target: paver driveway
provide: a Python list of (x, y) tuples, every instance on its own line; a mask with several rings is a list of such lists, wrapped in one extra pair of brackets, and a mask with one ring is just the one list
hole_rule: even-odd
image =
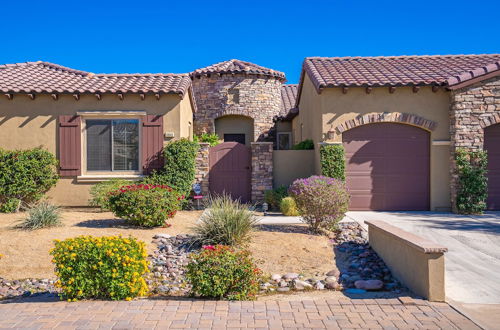
[(353, 299), (336, 297), (331, 299), (292, 301), (272, 301), (238, 302), (190, 300), (142, 300), (127, 302), (102, 302), (97, 301), (69, 303), (65, 302), (38, 302), (0, 303), (0, 328), (33, 329), (43, 328), (58, 329), (163, 329), (167, 328), (214, 329), (236, 328), (287, 329), (319, 328), (334, 329), (344, 328), (380, 329), (478, 329), (473, 323), (444, 303), (431, 303), (419, 300), (404, 304), (399, 299)]

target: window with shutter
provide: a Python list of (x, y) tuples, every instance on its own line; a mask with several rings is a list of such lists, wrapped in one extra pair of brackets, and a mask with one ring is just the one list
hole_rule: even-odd
[(59, 164), (60, 174), (62, 177), (75, 176), (81, 175), (81, 120), (80, 116), (72, 115), (63, 115), (58, 118), (59, 125), (58, 126), (58, 150), (60, 166)]

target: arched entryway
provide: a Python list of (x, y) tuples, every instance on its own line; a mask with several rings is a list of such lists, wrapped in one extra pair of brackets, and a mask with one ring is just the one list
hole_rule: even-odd
[(397, 123), (374, 123), (356, 127), (341, 133), (346, 155), (346, 182), (351, 195), (350, 210), (383, 210), (387, 211), (406, 210), (429, 210), (430, 204), (430, 135), (428, 131), (415, 126)]
[(488, 189), (487, 208), (490, 210), (500, 210), (500, 123), (484, 128), (484, 148), (487, 152), (488, 160), (487, 172), (488, 182)]
[(235, 199), (239, 199), (243, 202), (250, 202), (251, 198), (251, 149), (243, 144), (236, 142), (225, 142), (209, 149), (209, 189), (212, 194), (219, 195), (225, 193), (229, 194)]
[(225, 142), (236, 142), (250, 146), (250, 142), (254, 142), (254, 122), (252, 118), (241, 115), (228, 115), (215, 119), (215, 131), (221, 140)]

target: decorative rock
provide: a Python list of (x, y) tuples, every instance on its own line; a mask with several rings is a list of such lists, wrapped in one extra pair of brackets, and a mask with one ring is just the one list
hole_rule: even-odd
[(157, 234), (152, 238), (156, 239), (160, 239), (162, 238), (166, 239), (170, 239), (172, 236), (168, 234), (160, 233), (158, 234)]
[(325, 285), (320, 281), (318, 281), (314, 284), (314, 288), (317, 290), (323, 290), (325, 289)]
[(328, 283), (335, 283), (337, 282), (337, 278), (334, 276), (329, 276), (325, 278), (325, 282)]
[(384, 284), (382, 281), (378, 280), (359, 280), (354, 283), (354, 284), (357, 289), (372, 290), (379, 290), (383, 288)]
[(273, 274), (271, 277), (272, 280), (276, 282), (279, 282), (281, 279), (283, 277), (279, 274)]
[(330, 276), (339, 277), (340, 275), (340, 271), (336, 270), (332, 270), (328, 272), (327, 271), (326, 276)]
[(279, 287), (281, 288), (277, 288), (276, 291), (281, 292), (286, 292), (290, 291), (290, 288), (288, 287)]
[(308, 282), (296, 279), (295, 279), (293, 283), (294, 283), (294, 288), (297, 290), (311, 289), (313, 286), (309, 283)]
[(298, 278), (299, 276), (299, 274), (295, 273), (288, 273), (283, 276), (283, 279), (288, 280), (293, 280)]

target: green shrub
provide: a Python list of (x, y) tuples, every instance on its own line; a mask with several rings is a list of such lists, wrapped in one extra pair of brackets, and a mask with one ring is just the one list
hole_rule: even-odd
[(462, 214), (482, 214), (486, 208), (486, 202), (488, 194), (487, 173), (487, 155), (486, 151), (470, 151), (463, 149), (458, 149), (456, 153), (456, 173), (458, 177), (457, 197), (456, 202), (457, 211)]
[(89, 204), (95, 207), (99, 207), (103, 210), (110, 210), (109, 199), (110, 193), (117, 190), (121, 187), (131, 184), (131, 182), (126, 180), (118, 179), (114, 179), (112, 180), (103, 182), (93, 185), (90, 190), (91, 199), (89, 200)]
[(266, 190), (264, 196), (265, 202), (270, 206), (268, 207), (272, 210), (279, 210), (280, 206), (280, 203), (282, 199), (288, 196), (288, 187), (284, 186), (279, 187), (272, 190)]
[(191, 261), (187, 266), (186, 276), (192, 287), (192, 293), (202, 297), (233, 300), (253, 300), (258, 292), (259, 288), (259, 279), (261, 275), (261, 271), (257, 268), (248, 251), (236, 251), (229, 247), (220, 245), (212, 246), (204, 246), (202, 252), (191, 255)]
[(5, 202), (0, 203), (0, 213), (11, 213), (18, 212), (19, 209), (21, 205), (21, 200), (16, 198), (9, 198), (5, 200), (3, 201)]
[(40, 148), (10, 151), (0, 150), (0, 210), (13, 212), (18, 210), (20, 203), (28, 204), (33, 203), (40, 199), (48, 190), (56, 184), (59, 177), (57, 173), (57, 160), (54, 155), (47, 151)]
[(321, 145), (320, 150), (321, 167), (322, 175), (329, 177), (334, 178), (345, 181), (345, 156), (344, 147), (339, 144), (337, 145)]
[(310, 150), (314, 149), (314, 144), (313, 140), (309, 139), (306, 139), (296, 144), (291, 148), (294, 150)]
[(281, 200), (280, 207), (281, 212), (286, 216), (298, 216), (299, 212), (295, 201), (292, 197), (286, 197)]
[(45, 200), (44, 200), (28, 209), (28, 216), (24, 219), (22, 221), (20, 225), (21, 228), (32, 230), (56, 226), (62, 225), (61, 224), (60, 208), (57, 206), (52, 204)]
[(111, 211), (117, 216), (125, 219), (132, 224), (147, 227), (161, 226), (166, 224), (166, 220), (173, 217), (180, 208), (180, 202), (184, 197), (167, 185), (138, 184), (132, 185), (124, 186), (115, 191), (110, 193), (109, 204)]
[(196, 156), (199, 149), (199, 143), (185, 139), (181, 139), (169, 143), (164, 150), (164, 154), (165, 164), (163, 169), (154, 173), (143, 180), (143, 183), (159, 185), (167, 185), (173, 188), (181, 194), (187, 196), (190, 194), (195, 177)]
[(142, 277), (148, 269), (148, 264), (146, 260), (147, 254), (144, 243), (133, 238), (123, 238), (119, 236), (103, 237), (81, 236), (62, 241), (56, 240), (54, 249), (50, 252), (53, 257), (52, 261), (55, 265), (56, 273), (58, 277), (56, 284), (62, 291), (61, 296), (69, 300), (86, 299), (106, 299), (119, 300), (124, 299), (129, 300), (135, 297), (145, 295), (148, 290), (146, 282)]
[(198, 223), (192, 228), (195, 235), (195, 242), (201, 244), (218, 244), (235, 246), (240, 245), (250, 240), (250, 236), (257, 222), (257, 219), (253, 212), (249, 210), (246, 206), (234, 200), (228, 195), (213, 197), (209, 198), (208, 207), (201, 217)]
[(289, 193), (295, 200), (301, 217), (313, 230), (317, 231), (321, 228), (330, 230), (335, 229), (337, 224), (345, 215), (347, 211), (350, 198), (344, 183), (342, 180), (321, 176), (312, 176), (305, 179), (298, 179), (293, 182), (289, 189)]
[(219, 136), (217, 134), (213, 133), (203, 133), (199, 136), (194, 136), (193, 140), (194, 142), (198, 142), (209, 143), (210, 146), (212, 147), (218, 145), (220, 142)]

